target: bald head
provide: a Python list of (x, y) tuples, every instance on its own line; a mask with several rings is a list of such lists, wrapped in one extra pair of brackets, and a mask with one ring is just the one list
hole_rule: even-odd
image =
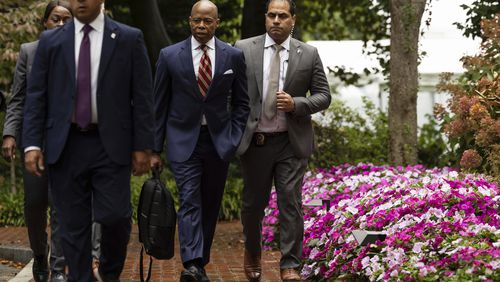
[(191, 12), (191, 17), (195, 11), (199, 9), (206, 10), (212, 10), (215, 14), (215, 18), (218, 18), (218, 9), (216, 5), (212, 2), (208, 0), (203, 0), (196, 2), (193, 6)]
[(216, 5), (210, 1), (206, 0), (202, 0), (195, 3), (192, 8), (191, 15), (189, 18), (189, 21), (192, 35), (200, 44), (205, 44), (213, 37), (218, 26), (219, 25), (218, 10)]

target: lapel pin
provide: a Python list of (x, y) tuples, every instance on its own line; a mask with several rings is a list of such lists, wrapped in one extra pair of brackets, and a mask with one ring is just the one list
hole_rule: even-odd
[(115, 39), (116, 35), (115, 33), (112, 33), (111, 36), (112, 39)]
[(301, 49), (298, 49), (297, 52), (299, 55), (301, 53)]

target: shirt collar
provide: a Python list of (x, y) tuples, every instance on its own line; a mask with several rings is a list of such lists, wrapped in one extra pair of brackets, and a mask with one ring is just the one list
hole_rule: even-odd
[[(264, 48), (266, 48), (274, 45), (275, 44), (276, 44), (274, 40), (270, 37), (268, 33), (265, 34), (265, 39)], [(290, 47), (291, 36), (288, 36), (286, 40), (281, 44), (280, 44), (285, 50), (289, 51)]]
[[(103, 32), (104, 28), (105, 18), (103, 12), (101, 11), (94, 21), (93, 21), (89, 24), (94, 30), (95, 31), (99, 32)], [(82, 32), (82, 30), (85, 24), (81, 22), (76, 18), (74, 18), (75, 32), (76, 34), (80, 32)]]
[[(199, 43), (194, 37), (195, 36), (191, 36), (191, 42), (192, 50), (198, 49), (202, 44)], [(211, 49), (214, 50), (215, 48), (215, 37), (212, 37), (205, 45)]]

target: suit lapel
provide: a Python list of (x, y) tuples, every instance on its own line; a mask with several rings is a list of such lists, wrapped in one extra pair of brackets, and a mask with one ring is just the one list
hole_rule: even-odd
[(288, 61), (288, 66), (283, 89), (285, 92), (293, 79), (294, 79), (293, 75), (300, 64), (300, 62), (302, 55), (303, 51), (298, 41), (297, 41), (292, 38), (290, 44), (290, 49)]
[(189, 91), (195, 96), (199, 99), (203, 98), (199, 89), (194, 70), (193, 63), (192, 51), (191, 42), (191, 37), (188, 37), (181, 46), (179, 50), (178, 56), (178, 60), (179, 60), (177, 65), (181, 68), (181, 73), (187, 74), (187, 78), (189, 83), (189, 87), (191, 87), (193, 91)]
[(76, 77), (75, 54), (75, 31), (74, 22), (72, 21), (62, 27), (64, 33), (63, 38), (62, 46), (64, 46), (63, 51), (66, 64), (69, 71), (70, 82), (74, 89), (76, 89), (75, 84)]
[(219, 79), (220, 79), (223, 74), (222, 72), (225, 70), (226, 62), (227, 61), (226, 44), (214, 37), (215, 43), (215, 57), (214, 74), (212, 80), (212, 81), (208, 90), (207, 95), (208, 97), (211, 93), (212, 85)]
[(111, 20), (107, 17), (105, 17), (105, 22), (104, 27), (102, 47), (101, 52), (99, 68), (98, 77), (98, 88), (102, 81), (105, 72), (113, 53), (115, 48), (116, 42), (119, 38), (119, 33), (117, 25)]
[(251, 61), (246, 63), (249, 64), (254, 64), (255, 73), (255, 77), (260, 95), (262, 98), (263, 86), (263, 65), (264, 47), (264, 43), (265, 35), (261, 36), (260, 36), (253, 41), (254, 46), (251, 46)]

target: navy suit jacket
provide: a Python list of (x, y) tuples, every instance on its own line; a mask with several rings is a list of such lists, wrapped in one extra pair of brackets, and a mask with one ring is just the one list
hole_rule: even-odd
[(197, 143), (203, 114), (206, 118), (209, 131), (215, 147), (221, 159), (228, 160), (233, 157), (242, 137), (250, 110), (248, 104), (249, 100), (247, 92), (246, 65), (242, 51), (231, 46), (215, 38), (215, 67), (212, 82), (205, 98), (201, 95), (194, 72), (191, 45), (191, 37), (181, 42), (161, 50), (158, 61), (154, 86), (154, 93), (156, 118), (155, 151), (161, 152), (166, 142), (167, 159), (176, 162), (182, 162), (187, 160), (193, 152)]
[[(96, 95), (98, 118), (98, 129), (102, 143), (109, 157), (118, 164), (130, 164), (132, 150), (152, 149), (154, 144), (154, 122), (152, 98), (152, 76), (149, 62), (141, 31), (116, 22), (106, 16), (105, 21)], [(45, 160), (49, 164), (54, 164), (58, 159), (66, 143), (75, 107), (76, 86), (75, 55), (75, 24), (71, 22), (62, 27), (44, 32), (41, 36), (28, 84), (23, 127), (23, 147), (33, 146), (44, 147)]]

